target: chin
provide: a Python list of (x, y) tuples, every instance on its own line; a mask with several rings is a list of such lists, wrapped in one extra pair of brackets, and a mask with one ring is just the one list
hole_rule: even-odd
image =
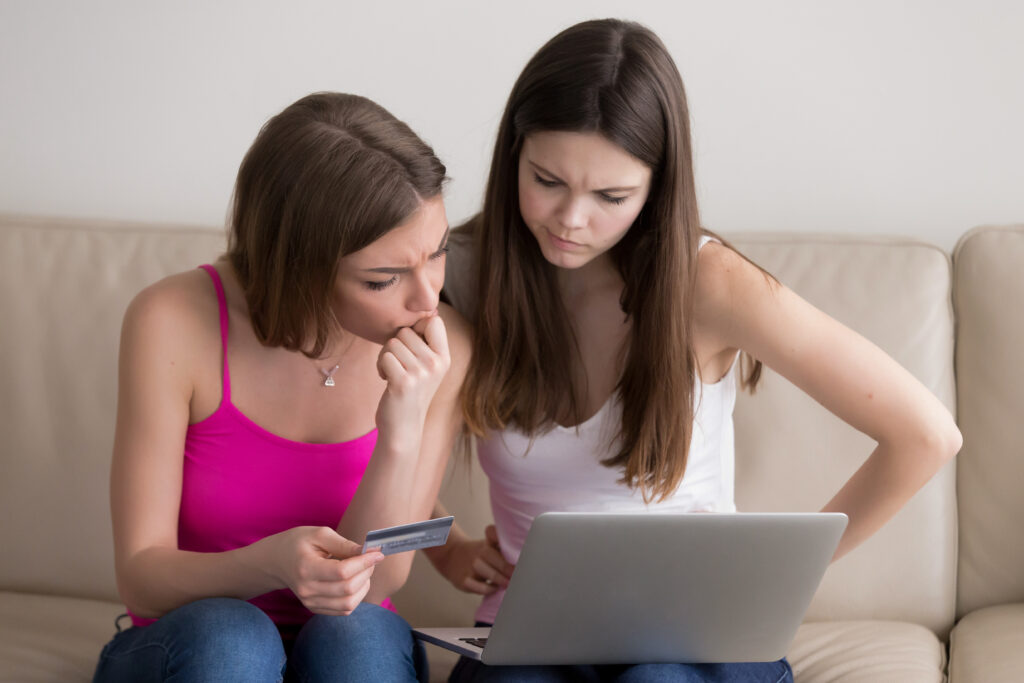
[(543, 254), (546, 260), (552, 265), (556, 267), (570, 270), (578, 268), (586, 264), (590, 259), (580, 254), (573, 254), (560, 251), (556, 251), (553, 253), (544, 251)]

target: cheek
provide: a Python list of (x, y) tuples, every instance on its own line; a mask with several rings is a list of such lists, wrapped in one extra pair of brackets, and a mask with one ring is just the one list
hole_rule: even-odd
[(640, 211), (632, 211), (604, 216), (601, 221), (599, 227), (600, 233), (608, 242), (616, 242), (620, 240), (632, 226)]
[(357, 333), (376, 327), (388, 317), (388, 311), (389, 307), (385, 304), (386, 296), (379, 296), (385, 292), (380, 293), (365, 289), (360, 291), (347, 291), (336, 294), (334, 304), (334, 310), (340, 324), (344, 328)]
[(433, 263), (429, 272), (429, 279), (435, 294), (439, 294), (444, 285), (445, 275), (445, 268), (446, 258), (444, 259), (440, 259)]
[(529, 225), (535, 221), (546, 216), (547, 212), (546, 202), (543, 193), (539, 192), (534, 184), (528, 181), (525, 182), (521, 181), (519, 185), (519, 208), (524, 221)]

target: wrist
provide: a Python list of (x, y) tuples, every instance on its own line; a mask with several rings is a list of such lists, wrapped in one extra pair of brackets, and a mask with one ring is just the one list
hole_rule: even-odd
[(384, 453), (390, 457), (413, 457), (418, 456), (422, 439), (423, 423), (415, 424), (406, 424), (401, 427), (394, 427), (384, 426), (378, 430), (377, 441), (378, 446), (382, 448)]
[(287, 588), (288, 584), (283, 571), (278, 565), (277, 556), (272, 547), (273, 535), (259, 540), (247, 546), (240, 547), (234, 551), (236, 561), (250, 572), (261, 575), (267, 583), (274, 584), (278, 588)]
[(443, 575), (446, 567), (449, 561), (454, 544), (453, 539), (450, 538), (444, 545), (427, 548), (422, 551), (437, 571)]

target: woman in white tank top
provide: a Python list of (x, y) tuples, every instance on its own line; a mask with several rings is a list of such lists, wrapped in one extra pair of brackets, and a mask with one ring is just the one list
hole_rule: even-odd
[[(477, 621), (492, 622), (534, 516), (548, 510), (623, 510), (734, 511), (732, 414), (740, 353), (757, 360), (739, 382), (752, 387), (764, 362), (879, 443), (864, 465), (823, 509), (847, 513), (850, 520), (835, 556), (840, 557), (876, 531), (958, 450), (962, 439), (949, 412), (928, 390), (875, 346), (808, 304), (699, 225), (686, 103), (681, 77), (663, 44), (650, 30), (633, 23), (605, 20), (580, 23), (555, 36), (529, 62), (513, 88), (499, 130), (482, 213), (451, 238), (473, 242), (477, 278), (459, 290), (457, 274), (449, 274), (449, 297), (476, 326), (474, 351), (464, 388), (463, 409), (469, 429), (479, 437), (479, 460), (489, 479), (495, 524), (484, 539), (471, 540), (455, 527), (447, 545), (427, 555), (456, 588), (485, 595)], [(671, 664), (630, 667), (491, 667), (463, 659), (452, 680), (639, 680), (792, 681), (787, 662), (702, 666)]]

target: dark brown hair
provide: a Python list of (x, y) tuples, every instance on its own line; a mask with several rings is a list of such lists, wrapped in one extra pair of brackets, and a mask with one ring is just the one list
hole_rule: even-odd
[(320, 356), (336, 323), (330, 304), (339, 259), (370, 244), (408, 218), (424, 201), (439, 196), (447, 172), (430, 147), (407, 126), (376, 103), (357, 95), (323, 92), (305, 96), (266, 122), (241, 163), (235, 188), (228, 255), (244, 289), (255, 333), (263, 344), (302, 351), (312, 357)]
[(561, 415), (579, 424), (581, 399), (572, 377), (581, 360), (556, 283), (555, 268), (547, 262), (519, 213), (518, 158), (526, 135), (544, 131), (597, 132), (653, 169), (648, 199), (632, 227), (609, 254), (624, 281), (620, 304), (632, 324), (617, 390), (622, 404), (619, 450), (602, 463), (623, 469), (623, 483), (642, 490), (645, 500), (667, 497), (683, 479), (692, 430), (696, 367), (692, 326), (697, 248), (701, 233), (697, 208), (687, 105), (681, 77), (665, 47), (655, 34), (639, 24), (615, 20), (598, 20), (576, 24), (554, 37), (532, 57), (512, 89), (499, 129), (482, 214), (472, 223), (477, 250), (479, 294), (473, 355), (466, 380), (463, 407), (469, 429), (478, 434), (512, 425), (530, 434), (550, 428)]

